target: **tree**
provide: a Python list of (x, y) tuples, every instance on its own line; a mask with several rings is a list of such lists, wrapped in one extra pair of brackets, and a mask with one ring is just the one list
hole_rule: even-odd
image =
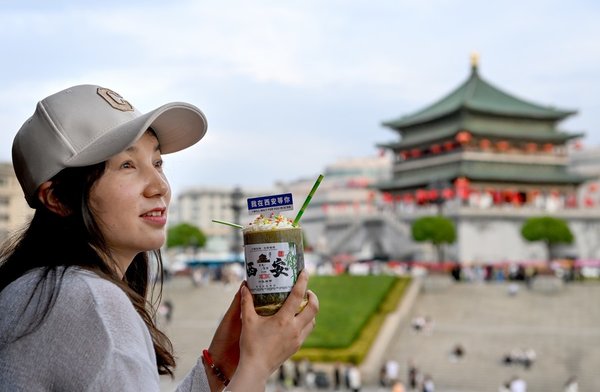
[(167, 246), (168, 248), (180, 246), (183, 247), (192, 247), (194, 251), (198, 248), (202, 248), (206, 243), (206, 236), (200, 229), (195, 226), (188, 223), (181, 223), (168, 229), (167, 236)]
[(547, 251), (547, 260), (550, 261), (553, 259), (553, 246), (559, 244), (571, 244), (574, 239), (573, 235), (566, 221), (562, 219), (545, 216), (543, 217), (533, 217), (526, 220), (521, 227), (521, 234), (524, 239), (531, 242), (541, 241), (545, 244)]
[(414, 221), (411, 228), (413, 241), (422, 242), (431, 242), (436, 249), (438, 262), (443, 262), (444, 258), (442, 244), (450, 244), (456, 242), (456, 233), (453, 221), (448, 218), (441, 216), (425, 216)]

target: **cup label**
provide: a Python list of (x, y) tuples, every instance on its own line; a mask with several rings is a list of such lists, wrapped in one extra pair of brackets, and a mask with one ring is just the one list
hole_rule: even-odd
[(264, 294), (286, 292), (290, 292), (297, 278), (297, 257), (296, 244), (293, 242), (282, 242), (280, 243), (250, 244), (245, 246), (246, 273), (248, 286), (250, 290), (253, 294)]
[(272, 195), (250, 198), (247, 199), (248, 211), (250, 215), (257, 214), (262, 214), (268, 212), (274, 212), (278, 213), (282, 211), (293, 210), (293, 197), (292, 193), (282, 194)]

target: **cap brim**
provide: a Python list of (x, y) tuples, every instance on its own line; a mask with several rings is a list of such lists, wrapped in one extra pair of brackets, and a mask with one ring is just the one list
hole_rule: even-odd
[(99, 138), (94, 140), (71, 159), (67, 162), (67, 166), (74, 167), (91, 165), (104, 161), (121, 152), (133, 144), (151, 127), (156, 134), (159, 141), (161, 153), (166, 154), (182, 150), (198, 142), (205, 134), (207, 130), (207, 121), (203, 113), (193, 105), (181, 102), (169, 103), (120, 125), (106, 132)]

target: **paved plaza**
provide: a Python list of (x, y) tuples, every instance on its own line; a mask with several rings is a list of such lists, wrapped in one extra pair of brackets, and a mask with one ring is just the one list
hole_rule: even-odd
[[(425, 285), (411, 309), (410, 318), (429, 316), (432, 320), (431, 332), (417, 332), (406, 323), (397, 330), (392, 343), (382, 359), (392, 358), (399, 362), (401, 375), (407, 375), (407, 366), (410, 360), (424, 373), (430, 374), (435, 381), (437, 391), (497, 391), (499, 386), (517, 374), (528, 383), (528, 391), (541, 392), (561, 391), (566, 380), (571, 376), (577, 377), (581, 391), (600, 391), (600, 305), (600, 284), (569, 284), (557, 290), (545, 290), (534, 285), (534, 289), (528, 291), (525, 286), (520, 286), (516, 295), (509, 295), (507, 283), (448, 283), (444, 285)], [(522, 365), (504, 365), (501, 358), (514, 349), (533, 349), (537, 358), (528, 370)], [(465, 354), (461, 360), (455, 360), (449, 355), (457, 343), (463, 346)]]
[[(509, 295), (508, 283), (455, 283), (443, 276), (422, 280), (418, 293), (402, 315), (386, 326), (391, 333), (363, 366), (364, 391), (384, 391), (377, 387), (377, 375), (375, 371), (385, 360), (392, 359), (398, 361), (401, 379), (406, 380), (408, 361), (413, 361), (422, 374), (430, 374), (436, 383), (436, 392), (495, 392), (501, 384), (517, 374), (528, 383), (528, 392), (562, 392), (563, 383), (572, 375), (577, 376), (581, 392), (600, 391), (600, 313), (600, 283), (571, 284), (552, 290), (535, 287), (531, 291), (521, 284), (516, 295)], [(177, 383), (195, 363), (202, 349), (207, 347), (220, 319), (239, 285), (210, 282), (196, 288), (189, 278), (178, 277), (165, 284), (163, 297), (174, 303), (173, 321), (164, 328), (172, 340), (179, 360), (174, 382), (164, 376), (161, 380), (161, 392), (174, 391)], [(536, 358), (529, 370), (521, 365), (503, 365), (502, 356), (514, 349), (534, 349)], [(411, 326), (411, 320), (420, 316), (428, 316), (432, 321), (430, 331), (416, 332)], [(459, 360), (452, 360), (449, 352), (457, 344), (464, 346), (465, 356)], [(330, 372), (330, 366), (315, 363), (316, 368)], [(267, 390), (278, 390), (273, 383)]]

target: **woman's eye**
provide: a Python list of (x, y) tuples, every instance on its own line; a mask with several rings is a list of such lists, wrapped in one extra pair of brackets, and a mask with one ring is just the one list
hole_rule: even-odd
[(133, 168), (133, 166), (132, 162), (127, 161), (129, 162), (125, 162), (121, 164), (121, 168), (126, 169)]
[(163, 161), (161, 158), (159, 161), (158, 159), (155, 163), (155, 167), (160, 168), (164, 167), (163, 166)]

